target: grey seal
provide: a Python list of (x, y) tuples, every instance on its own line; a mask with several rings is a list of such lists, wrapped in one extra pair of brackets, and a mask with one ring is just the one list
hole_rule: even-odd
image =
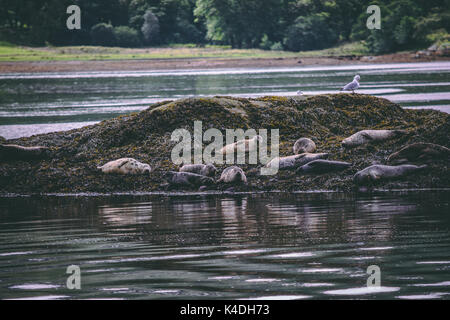
[(278, 168), (281, 170), (294, 169), (300, 166), (304, 165), (309, 162), (320, 159), (324, 159), (328, 157), (327, 153), (303, 153), (301, 154), (288, 156), (286, 157), (278, 157), (273, 159), (265, 166), (269, 168), (276, 165), (276, 161), (278, 161)]
[(246, 184), (247, 183), (247, 179), (245, 174), (243, 170), (240, 168), (236, 166), (232, 166), (225, 169), (224, 169), (218, 182), (229, 183), (235, 183), (237, 184), (242, 183)]
[(215, 174), (217, 169), (214, 165), (210, 164), (187, 164), (182, 166), (179, 170), (181, 172), (189, 172), (211, 177), (214, 177)]
[(150, 173), (151, 169), (150, 165), (140, 162), (135, 159), (131, 158), (122, 158), (115, 160), (111, 161), (102, 166), (96, 167), (104, 173), (131, 174), (137, 174)]
[(49, 158), (51, 154), (51, 150), (49, 148), (41, 146), (35, 146), (29, 147), (21, 146), (13, 144), (2, 144), (0, 147), (0, 160), (21, 160), (25, 161), (43, 159)]
[(348, 168), (353, 164), (339, 161), (332, 161), (320, 159), (318, 160), (312, 161), (298, 168), (296, 172), (302, 174), (320, 174), (332, 172), (341, 171)]
[(295, 143), (293, 147), (293, 150), (294, 154), (311, 153), (315, 152), (316, 148), (316, 145), (313, 140), (312, 140), (308, 138), (299, 138)]
[(440, 145), (429, 143), (415, 143), (406, 146), (396, 152), (392, 154), (388, 157), (387, 161), (392, 164), (403, 164), (412, 162), (423, 163), (427, 163), (440, 160), (449, 161), (450, 157), (450, 149)]
[(239, 151), (242, 152), (256, 152), (257, 150), (257, 146), (258, 142), (262, 142), (263, 140), (262, 136), (257, 135), (250, 139), (242, 140), (236, 142), (225, 146), (221, 149), (220, 149), (219, 153), (225, 155), (231, 153), (235, 153)]
[(426, 165), (421, 166), (411, 165), (400, 165), (396, 166), (380, 165), (372, 165), (358, 172), (354, 175), (353, 180), (356, 184), (362, 184), (374, 182), (382, 180), (393, 179), (399, 178), (404, 176), (421, 170), (426, 168)]
[(363, 130), (354, 134), (347, 138), (342, 141), (342, 146), (348, 148), (356, 147), (362, 145), (373, 142), (383, 141), (394, 138), (406, 133), (406, 130)]
[(211, 178), (203, 175), (187, 172), (179, 172), (169, 171), (164, 174), (164, 178), (168, 181), (169, 185), (174, 186), (178, 186), (195, 187), (214, 184), (214, 180)]

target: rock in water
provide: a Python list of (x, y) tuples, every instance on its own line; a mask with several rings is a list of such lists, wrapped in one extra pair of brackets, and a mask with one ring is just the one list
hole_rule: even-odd
[(240, 168), (236, 166), (232, 166), (225, 169), (224, 169), (218, 182), (229, 183), (233, 183), (238, 184), (242, 183), (246, 184), (247, 183), (247, 179), (245, 174), (243, 170)]
[(96, 167), (104, 173), (131, 174), (137, 174), (150, 173), (151, 169), (150, 165), (142, 163), (132, 158), (122, 158), (106, 163), (104, 166)]
[(212, 178), (197, 174), (193, 173), (185, 172), (181, 172), (167, 171), (164, 176), (167, 180), (171, 186), (186, 187), (194, 187), (205, 186), (214, 184), (214, 180)]
[(299, 138), (295, 143), (293, 147), (293, 150), (294, 154), (311, 153), (315, 152), (316, 148), (315, 142), (308, 138)]
[(365, 184), (383, 180), (400, 178), (404, 176), (418, 171), (423, 169), (427, 167), (426, 165), (421, 166), (411, 165), (400, 165), (396, 166), (380, 165), (373, 165), (360, 171), (355, 174), (353, 179), (356, 184)]
[(351, 163), (343, 162), (339, 161), (319, 160), (315, 160), (304, 165), (298, 168), (296, 172), (302, 174), (321, 174), (345, 170), (351, 166)]
[(342, 146), (348, 148), (356, 147), (362, 145), (373, 142), (377, 142), (395, 138), (407, 132), (404, 130), (363, 130), (354, 134), (347, 138), (342, 141)]
[(419, 163), (428, 163), (437, 161), (441, 160), (446, 161), (450, 161), (450, 149), (436, 144), (426, 143), (415, 143), (406, 146), (396, 152), (392, 154), (388, 157), (388, 162), (392, 164)]
[(276, 161), (278, 161), (279, 170), (295, 169), (300, 166), (304, 165), (309, 162), (320, 159), (324, 159), (328, 157), (328, 153), (316, 153), (318, 154), (310, 153), (304, 153), (285, 157), (278, 157), (271, 160), (265, 167), (269, 168), (276, 165)]
[(26, 161), (44, 159), (50, 157), (50, 149), (46, 147), (40, 146), (27, 147), (11, 144), (6, 144), (8, 145), (2, 144), (4, 145), (0, 145), (0, 160), (19, 160)]
[(214, 165), (210, 164), (186, 164), (188, 165), (184, 165), (178, 170), (181, 172), (188, 172), (202, 175), (212, 177), (214, 177), (215, 174), (217, 169)]

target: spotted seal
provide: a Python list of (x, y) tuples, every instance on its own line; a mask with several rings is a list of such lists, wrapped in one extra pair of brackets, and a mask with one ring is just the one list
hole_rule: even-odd
[(132, 158), (122, 158), (109, 162), (104, 165), (96, 168), (107, 174), (113, 173), (124, 174), (137, 174), (150, 173), (151, 169), (150, 165), (142, 163)]
[(0, 160), (19, 160), (26, 161), (44, 159), (49, 158), (51, 154), (51, 151), (48, 147), (38, 146), (27, 147), (13, 144), (0, 144)]
[(194, 187), (205, 186), (214, 184), (214, 179), (206, 176), (189, 172), (181, 172), (169, 171), (164, 174), (164, 178), (168, 181), (169, 185), (173, 186), (188, 187)]
[(340, 161), (332, 161), (320, 159), (319, 160), (315, 160), (308, 163), (300, 167), (296, 171), (296, 173), (303, 174), (320, 174), (332, 172), (341, 171), (348, 168), (353, 164), (349, 163)]
[(235, 153), (239, 151), (242, 152), (253, 152), (257, 150), (257, 146), (258, 142), (262, 142), (263, 140), (262, 136), (257, 135), (250, 139), (242, 140), (236, 142), (225, 146), (221, 149), (220, 149), (219, 153), (223, 154), (223, 155), (231, 153)]
[(232, 166), (225, 169), (224, 169), (218, 182), (229, 183), (235, 183), (237, 184), (242, 183), (246, 184), (247, 183), (247, 179), (245, 174), (243, 170), (240, 168), (236, 166)]
[(385, 165), (373, 165), (366, 168), (358, 172), (354, 175), (353, 180), (356, 184), (362, 184), (374, 182), (382, 180), (393, 179), (399, 178), (409, 174), (414, 173), (428, 167), (425, 165), (420, 166), (412, 165), (406, 165), (391, 166)]
[(388, 163), (394, 164), (417, 163), (427, 163), (436, 161), (440, 160), (449, 161), (450, 159), (450, 149), (440, 145), (429, 143), (415, 143), (406, 146), (394, 153), (390, 155), (387, 159)]
[(182, 166), (179, 170), (179, 172), (189, 172), (211, 177), (215, 177), (214, 176), (217, 170), (215, 166), (211, 164), (187, 164)]
[(315, 152), (316, 148), (316, 145), (313, 140), (312, 140), (308, 138), (299, 138), (295, 143), (293, 147), (293, 150), (294, 154), (311, 153)]
[(346, 148), (350, 148), (360, 146), (369, 143), (374, 142), (383, 141), (394, 138), (406, 133), (406, 130), (363, 130), (354, 134), (347, 138), (342, 141), (342, 146)]
[(271, 167), (276, 166), (276, 161), (278, 161), (278, 168), (281, 170), (294, 169), (300, 166), (304, 165), (309, 162), (320, 159), (326, 159), (329, 155), (326, 153), (304, 153), (300, 154), (284, 157), (278, 157), (273, 159), (268, 163), (266, 165), (267, 169)]

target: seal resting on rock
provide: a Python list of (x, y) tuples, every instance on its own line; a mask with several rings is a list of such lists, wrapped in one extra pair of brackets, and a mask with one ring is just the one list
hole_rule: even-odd
[(392, 154), (388, 157), (387, 161), (392, 164), (403, 164), (412, 162), (423, 163), (427, 163), (440, 160), (449, 161), (450, 157), (450, 149), (436, 144), (428, 143), (415, 143), (406, 146), (396, 152)]
[(123, 158), (111, 161), (102, 166), (96, 168), (104, 173), (133, 174), (137, 174), (150, 173), (151, 169), (150, 165), (142, 163), (132, 158)]
[(362, 170), (357, 172), (354, 176), (353, 181), (357, 184), (362, 184), (369, 183), (381, 180), (393, 179), (401, 177), (418, 171), (423, 169), (427, 167), (426, 165), (419, 166), (413, 165), (400, 165), (396, 166), (380, 165), (372, 165)]
[(253, 137), (253, 138), (245, 140), (241, 140), (231, 144), (227, 145), (221, 149), (220, 149), (219, 153), (223, 154), (224, 155), (231, 153), (236, 153), (237, 151), (244, 152), (252, 152), (257, 151), (257, 146), (258, 142), (262, 142), (263, 140), (262, 136), (257, 135)]
[(293, 150), (294, 154), (311, 153), (315, 152), (316, 148), (315, 142), (308, 138), (299, 138), (295, 143), (293, 147)]
[(342, 146), (348, 148), (356, 147), (362, 145), (366, 144), (371, 142), (382, 141), (395, 138), (407, 132), (404, 130), (363, 130), (354, 134), (347, 138), (342, 141)]
[(339, 161), (332, 161), (320, 159), (318, 160), (312, 161), (298, 168), (296, 172), (302, 174), (321, 174), (330, 172), (341, 171), (348, 168), (353, 164)]
[(212, 177), (214, 177), (215, 174), (217, 169), (214, 165), (210, 164), (187, 164), (182, 166), (179, 170), (181, 172), (188, 172), (202, 175)]
[(240, 168), (236, 166), (232, 166), (225, 169), (224, 169), (218, 182), (229, 183), (233, 183), (238, 184), (242, 183), (246, 184), (247, 183), (247, 179), (245, 174), (243, 170)]
[(0, 147), (0, 160), (22, 160), (26, 161), (31, 160), (35, 160), (48, 158), (50, 155), (50, 149), (46, 147), (40, 146), (25, 147), (13, 144), (2, 144)]
[(278, 167), (280, 170), (293, 169), (306, 164), (309, 162), (320, 159), (324, 159), (328, 157), (328, 153), (316, 153), (318, 154), (310, 153), (303, 153), (301, 154), (288, 156), (286, 157), (278, 157), (273, 159), (268, 163), (266, 165), (267, 168), (269, 168), (276, 165), (276, 161), (278, 161)]
[(214, 180), (211, 178), (203, 175), (187, 172), (179, 172), (169, 171), (165, 173), (164, 178), (168, 181), (170, 186), (191, 187), (197, 187), (201, 186), (214, 184)]

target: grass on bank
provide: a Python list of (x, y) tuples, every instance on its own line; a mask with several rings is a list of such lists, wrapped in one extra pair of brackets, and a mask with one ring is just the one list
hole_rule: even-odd
[(278, 58), (305, 57), (337, 56), (350, 55), (367, 55), (368, 51), (363, 42), (350, 43), (341, 45), (335, 48), (313, 51), (299, 52), (275, 51), (256, 49), (233, 49), (229, 46), (218, 46), (208, 45), (204, 47), (198, 47), (193, 44), (177, 44), (166, 47), (140, 48), (127, 48), (94, 46), (34, 47), (17, 46), (6, 42), (0, 42), (0, 62), (29, 61), (35, 61), (106, 60), (149, 59), (176, 59), (199, 58)]

